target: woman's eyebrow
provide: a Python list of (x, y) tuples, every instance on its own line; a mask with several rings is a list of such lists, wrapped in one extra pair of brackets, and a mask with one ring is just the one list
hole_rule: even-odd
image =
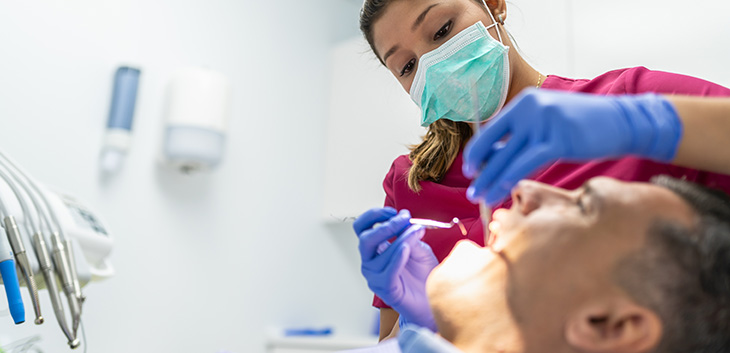
[[(426, 16), (430, 11), (432, 9), (437, 6), (441, 5), (441, 3), (436, 3), (427, 7), (416, 19), (412, 27), (412, 32), (416, 30), (423, 22)], [(400, 49), (400, 45), (395, 45), (387, 51), (383, 56), (382, 63), (386, 63), (388, 58), (392, 55), (398, 50)]]
[(400, 48), (399, 45), (395, 45), (389, 50), (385, 54), (383, 57), (383, 63), (387, 63), (387, 59), (393, 54)]
[(416, 30), (423, 22), (424, 21), (426, 16), (429, 12), (430, 10), (439, 5), (440, 5), (440, 3), (436, 3), (431, 5), (424, 10), (417, 18), (414, 22), (414, 23), (412, 27), (412, 32)]

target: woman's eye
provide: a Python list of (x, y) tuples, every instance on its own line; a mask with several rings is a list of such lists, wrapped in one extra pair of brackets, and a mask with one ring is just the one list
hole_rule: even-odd
[(416, 61), (415, 57), (414, 59), (411, 59), (403, 68), (400, 73), (400, 75), (401, 77), (411, 72), (413, 69), (415, 65)]
[(438, 39), (442, 38), (448, 34), (452, 26), (452, 22), (450, 19), (444, 26), (439, 29), (434, 36), (434, 40), (438, 40)]

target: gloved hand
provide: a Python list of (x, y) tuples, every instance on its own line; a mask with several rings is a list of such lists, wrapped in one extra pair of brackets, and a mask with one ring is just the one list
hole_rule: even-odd
[(519, 95), (492, 120), (487, 124), (478, 137), (471, 140), (465, 147), (463, 169), (464, 175), (472, 178), (478, 174), (466, 194), (472, 200), (485, 197), (488, 204), (494, 205), (507, 196), (516, 183), (541, 167), (559, 159), (574, 162), (585, 162), (593, 159), (614, 158), (631, 155), (663, 162), (671, 161), (675, 156), (682, 133), (682, 125), (674, 108), (665, 98), (652, 94), (632, 96), (601, 96), (533, 89), (529, 89)]
[[(425, 284), (428, 275), (439, 264), (430, 247), (421, 240), (425, 231), (421, 226), (410, 225), (410, 214), (408, 210), (397, 211), (391, 207), (370, 209), (355, 220), (353, 227), (359, 239), (359, 250), (362, 262), (361, 270), (371, 290), (400, 314), (400, 322), (419, 325), (435, 331), (436, 327), (426, 295)], [(392, 244), (387, 241), (394, 237), (398, 237)], [(379, 226), (373, 227), (380, 222)]]
[(463, 352), (441, 337), (434, 333), (419, 327), (409, 326), (401, 327), (401, 330), (398, 336), (398, 344), (402, 353), (463, 353)]

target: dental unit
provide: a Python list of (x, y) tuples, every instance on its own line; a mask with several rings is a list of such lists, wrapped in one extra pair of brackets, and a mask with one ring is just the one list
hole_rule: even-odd
[[(82, 290), (82, 284), (110, 277), (114, 272), (108, 259), (112, 245), (111, 238), (97, 216), (73, 198), (47, 189), (33, 180), (9, 158), (0, 151), (0, 214), (7, 239), (1, 239), (9, 242), (16, 261), (29, 292), (35, 315), (35, 324), (39, 325), (44, 323), (38, 296), (38, 289), (47, 289), (56, 319), (71, 348), (79, 348), (78, 328), (81, 324), (82, 307), (85, 299)], [(67, 318), (61, 293), (65, 296), (71, 318)], [(33, 248), (35, 257), (29, 256), (26, 251), (27, 243)], [(7, 287), (12, 284), (3, 279), (3, 284)]]

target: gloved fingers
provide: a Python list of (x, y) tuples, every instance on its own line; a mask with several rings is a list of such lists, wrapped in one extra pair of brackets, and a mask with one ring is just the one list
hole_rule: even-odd
[(353, 228), (358, 236), (364, 231), (372, 227), (377, 223), (383, 222), (393, 217), (397, 214), (396, 210), (390, 207), (386, 207), (382, 208), (374, 208), (369, 210), (365, 212), (356, 219), (353, 224)]
[(421, 240), (425, 234), (425, 228), (420, 228), (414, 231), (413, 239), (416, 241), (410, 241), (409, 245), (411, 248), (411, 258), (420, 261), (427, 259), (429, 260), (432, 259), (437, 261), (431, 247), (426, 243)]
[(438, 265), (438, 262), (430, 246), (422, 240), (426, 230), (421, 226), (413, 226), (408, 229), (408, 234), (403, 234), (403, 242), (409, 245), (410, 251), (410, 259), (419, 263), (429, 263), (434, 262)]
[(376, 227), (363, 231), (359, 238), (359, 250), (363, 262), (369, 261), (377, 256), (377, 251), (380, 244), (389, 239), (399, 235), (410, 225), (410, 212), (407, 210), (402, 210), (398, 214), (381, 224), (381, 226)]
[[(507, 135), (511, 129), (510, 116), (501, 113), (480, 130), (479, 135), (472, 138), (467, 144), (465, 148), (462, 169), (462, 173), (467, 177), (472, 178), (478, 173), (481, 168), (491, 157), (495, 150), (494, 145)], [(510, 108), (505, 108), (502, 112), (508, 112)]]
[(535, 147), (527, 148), (511, 163), (491, 186), (486, 195), (486, 202), (493, 205), (497, 203), (508, 196), (515, 185), (522, 179), (527, 177), (540, 167), (556, 160), (552, 146), (546, 144), (542, 144)]
[(382, 299), (382, 294), (386, 292), (385, 289), (390, 287), (389, 283), (385, 288), (381, 286), (386, 282), (383, 277), (382, 271), (374, 271), (364, 266), (360, 269), (363, 276), (367, 281), (369, 288)]
[(391, 306), (399, 305), (404, 296), (405, 290), (401, 275), (408, 260), (410, 253), (410, 249), (407, 243), (403, 243), (397, 246), (390, 247), (396, 250), (385, 264), (385, 268), (381, 271), (374, 271), (364, 268), (362, 270), (363, 274), (367, 280), (369, 288), (387, 304)]
[(411, 259), (419, 263), (424, 264), (430, 264), (434, 266), (438, 265), (438, 261), (434, 254), (432, 249), (429, 245), (421, 241), (415, 245), (411, 245)]
[(513, 136), (509, 139), (503, 149), (495, 153), (492, 159), (487, 163), (485, 167), (475, 180), (473, 180), (467, 191), (467, 197), (473, 202), (480, 198), (486, 198), (487, 190), (491, 189), (495, 181), (518, 155), (522, 153), (528, 143), (527, 134), (521, 133)]
[[(391, 294), (397, 294), (400, 288), (402, 292), (403, 283), (401, 282), (399, 274), (403, 273), (404, 268), (410, 256), (410, 247), (406, 242), (393, 247), (398, 251), (394, 253), (383, 272), (385, 276), (384, 277), (389, 279)], [(392, 306), (398, 303), (386, 303)], [(396, 299), (403, 296), (395, 295)]]
[(392, 244), (386, 241), (379, 244), (376, 249), (376, 254), (377, 256), (382, 255), (390, 246)]
[[(375, 273), (370, 271), (364, 268), (362, 271), (363, 276), (366, 278), (368, 287), (371, 291), (387, 303), (393, 302), (392, 294), (395, 294), (391, 289), (391, 283), (392, 281), (384, 277), (383, 277), (381, 273)], [(398, 294), (401, 296), (403, 294)]]
[(412, 225), (392, 244), (396, 245), (399, 241), (407, 243), (412, 247), (416, 244), (419, 243), (425, 234), (425, 228), (420, 225)]
[(380, 243), (379, 249), (383, 248), (385, 250), (378, 250), (380, 253), (367, 261), (363, 260), (362, 264), (363, 268), (366, 268), (370, 271), (374, 273), (382, 273), (387, 265), (391, 260), (396, 248), (394, 245), (387, 242)]
[(407, 242), (412, 249), (415, 243), (419, 242), (425, 232), (422, 226), (412, 225), (401, 234), (392, 244), (385, 242), (380, 244), (379, 249), (382, 245), (387, 244), (387, 247), (378, 255), (373, 258), (369, 261), (363, 261), (363, 266), (365, 266), (369, 269), (376, 272), (381, 272), (388, 264), (400, 249), (400, 245)]

